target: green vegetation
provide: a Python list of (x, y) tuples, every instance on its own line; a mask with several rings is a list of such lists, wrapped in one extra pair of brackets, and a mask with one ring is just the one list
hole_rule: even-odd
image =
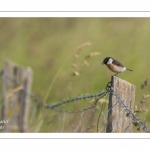
[[(113, 73), (106, 68), (107, 67), (100, 64), (106, 56), (110, 56), (122, 62), (127, 67), (134, 70), (131, 72), (126, 71), (118, 76), (136, 86), (136, 105), (141, 108), (148, 109), (149, 103), (149, 97), (145, 103), (140, 103), (143, 94), (150, 94), (149, 87), (148, 86), (141, 90), (141, 85), (146, 78), (150, 76), (150, 60), (149, 62), (150, 54), (150, 18), (0, 18), (0, 59), (1, 61), (0, 66), (2, 69), (3, 61), (4, 59), (8, 59), (24, 67), (30, 66), (33, 70), (34, 75), (32, 87), (32, 93), (41, 99), (46, 103), (50, 104), (61, 101), (66, 98), (71, 97), (76, 95), (97, 93), (103, 90), (113, 74)], [(57, 114), (57, 119), (54, 117), (55, 113), (50, 110), (44, 110), (39, 108), (35, 113), (37, 117), (31, 120), (30, 117), (31, 132), (69, 132), (72, 124), (64, 124), (67, 115), (63, 114)], [(142, 120), (146, 120), (149, 124), (150, 120), (150, 114), (149, 111), (142, 115)], [(79, 107), (84, 108), (84, 102), (79, 103), (69, 107), (74, 110), (74, 109)], [(95, 52), (99, 54), (94, 57), (88, 58), (85, 56)], [(49, 123), (52, 119), (58, 123), (56, 126)], [(88, 44), (79, 51), (79, 47), (84, 43)], [(59, 118), (63, 118), (61, 124), (61, 125), (57, 122)], [(74, 70), (78, 74), (73, 75)], [(74, 121), (78, 118), (72, 117)], [(81, 117), (81, 113), (80, 115), (77, 117)]]

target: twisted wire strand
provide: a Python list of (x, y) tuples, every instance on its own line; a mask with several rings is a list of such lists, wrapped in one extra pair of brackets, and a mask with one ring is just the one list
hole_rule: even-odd
[[(62, 112), (71, 113), (69, 114), (74, 113), (81, 113), (88, 110), (93, 108), (97, 106), (97, 103), (100, 98), (104, 97), (107, 93), (107, 91), (102, 92), (97, 94), (99, 95), (94, 104), (94, 105), (91, 106), (78, 111), (75, 111), (61, 110), (54, 108), (56, 107), (64, 104), (65, 103), (63, 102), (68, 103), (65, 101), (58, 103), (58, 106), (57, 104), (51, 105), (44, 104), (46, 105), (44, 105), (45, 107), (46, 108), (54, 110), (58, 112)], [(75, 101), (72, 101), (72, 99), (68, 100), (67, 101), (71, 102), (69, 101), (73, 102)], [(86, 98), (88, 97), (86, 96), (85, 96)], [(90, 95), (89, 99), (91, 97)], [(92, 96), (93, 98), (93, 95)]]
[(121, 105), (124, 110), (125, 110), (128, 115), (129, 116), (130, 116), (133, 122), (135, 121), (140, 125), (140, 129), (141, 128), (146, 132), (150, 132), (150, 129), (149, 131), (148, 127), (146, 127), (145, 123), (138, 117), (135, 116), (134, 112), (133, 112), (128, 108), (129, 107), (125, 105), (123, 101), (124, 100), (121, 100), (117, 93), (114, 92), (112, 88), (110, 88), (109, 92), (113, 94), (115, 96), (117, 100)]

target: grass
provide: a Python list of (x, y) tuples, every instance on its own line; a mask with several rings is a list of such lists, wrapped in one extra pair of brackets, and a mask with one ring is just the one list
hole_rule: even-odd
[[(143, 81), (150, 75), (149, 66), (149, 61), (150, 33), (149, 28), (150, 22), (150, 18), (0, 18), (0, 57), (1, 61), (0, 66), (2, 69), (3, 60), (8, 59), (25, 67), (30, 66), (33, 70), (34, 75), (32, 88), (32, 92), (46, 103), (50, 104), (56, 102), (61, 101), (65, 98), (77, 95), (91, 93), (96, 93), (103, 90), (107, 82), (110, 81), (110, 76), (114, 74), (105, 67), (100, 64), (106, 56), (111, 56), (121, 61), (126, 66), (134, 70), (133, 72), (126, 72), (119, 75), (119, 77), (124, 79), (136, 86), (136, 106), (147, 108), (149, 104), (145, 105), (140, 103), (143, 93), (149, 94), (149, 90), (147, 87), (143, 90), (139, 89)], [(56, 121), (50, 130), (50, 128), (48, 124), (55, 114), (58, 118), (58, 115), (48, 110), (42, 110), (39, 107), (31, 124), (33, 131), (46, 132), (55, 132), (59, 131), (55, 128)], [(65, 125), (64, 120), (68, 116), (62, 117), (63, 126), (59, 126), (59, 130), (69, 131), (64, 127), (69, 125)], [(77, 48), (86, 42), (90, 42), (92, 45), (84, 47), (80, 52)], [(100, 55), (86, 59), (85, 57), (93, 52), (99, 52)], [(149, 112), (142, 116), (149, 122), (150, 121)], [(76, 71), (81, 75), (77, 76), (73, 76), (73, 71)], [(85, 59), (89, 64), (89, 66), (83, 65)], [(72, 68), (72, 63), (76, 64), (77, 68)], [(73, 55), (78, 54), (79, 57), (75, 59)], [(78, 106), (84, 108), (84, 103)], [(73, 109), (74, 105), (69, 107)], [(150, 103), (148, 99), (146, 103)], [(61, 121), (61, 116), (59, 116), (59, 117)]]

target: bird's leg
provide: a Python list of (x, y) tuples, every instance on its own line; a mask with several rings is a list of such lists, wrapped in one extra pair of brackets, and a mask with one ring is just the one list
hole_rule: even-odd
[(117, 73), (113, 76), (117, 76), (118, 73)]

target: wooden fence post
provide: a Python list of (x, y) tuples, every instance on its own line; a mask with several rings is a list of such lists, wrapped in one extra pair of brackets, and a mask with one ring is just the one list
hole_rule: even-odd
[(28, 92), (30, 92), (31, 88), (32, 76), (32, 71), (30, 67), (29, 67), (26, 69), (18, 66), (9, 61), (4, 61), (3, 68), (4, 73), (3, 76), (3, 99), (2, 114), (3, 128), (2, 132), (25, 132), (25, 131), (27, 127), (27, 122), (30, 104), (29, 99), (25, 93), (24, 90)]
[[(108, 110), (109, 110), (108, 114), (108, 118), (106, 130), (107, 133), (125, 132), (132, 132), (132, 121), (130, 117), (128, 115), (127, 117), (127, 112), (122, 108), (121, 104), (117, 101), (116, 96), (115, 96), (112, 94), (110, 94), (109, 99)], [(118, 95), (125, 105), (128, 106), (129, 109), (133, 111), (134, 110), (135, 94), (135, 86), (130, 83), (115, 76), (112, 76), (111, 81), (111, 87), (113, 87), (114, 92)]]

